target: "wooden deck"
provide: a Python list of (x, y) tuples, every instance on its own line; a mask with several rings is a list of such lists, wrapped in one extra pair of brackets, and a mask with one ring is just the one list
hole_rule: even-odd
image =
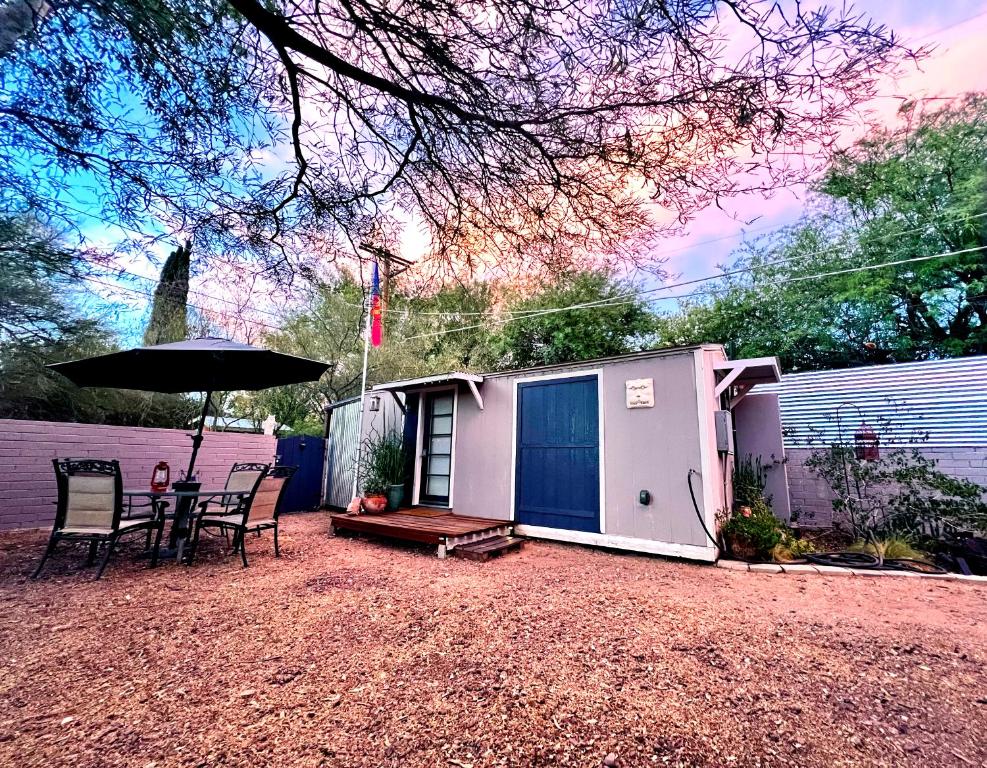
[(502, 535), (509, 533), (513, 523), (509, 521), (456, 515), (449, 510), (426, 508), (414, 508), (391, 513), (354, 515), (341, 513), (330, 515), (331, 525), (335, 531), (347, 531), (381, 536), (439, 546), (439, 557), (445, 556), (446, 552), (460, 544), (476, 541), (489, 536)]

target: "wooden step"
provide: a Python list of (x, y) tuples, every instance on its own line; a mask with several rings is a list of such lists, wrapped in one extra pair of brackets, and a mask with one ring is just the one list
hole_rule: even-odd
[(524, 540), (513, 536), (496, 536), (457, 546), (451, 550), (451, 554), (462, 558), (477, 561), (485, 561), (496, 555), (502, 554), (510, 551), (519, 550)]

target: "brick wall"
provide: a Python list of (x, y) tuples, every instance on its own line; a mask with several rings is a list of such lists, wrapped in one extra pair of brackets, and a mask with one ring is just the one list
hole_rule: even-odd
[[(169, 463), (173, 480), (178, 479), (178, 471), (186, 467), (191, 451), (190, 431), (14, 420), (0, 420), (0, 529), (47, 527), (53, 522), (56, 491), (51, 459), (58, 457), (119, 459), (123, 473), (125, 488), (146, 488), (149, 484), (152, 468), (160, 459)], [(197, 474), (205, 487), (222, 487), (232, 464), (238, 461), (271, 462), (276, 449), (276, 438), (267, 435), (207, 432), (197, 459)]]
[[(792, 513), (799, 512), (798, 522), (805, 527), (829, 527), (832, 523), (833, 515), (831, 491), (826, 483), (804, 465), (805, 460), (812, 454), (812, 449), (796, 448), (786, 448), (785, 453), (788, 458), (787, 471)], [(987, 447), (926, 447), (921, 453), (938, 462), (938, 469), (948, 474), (987, 486)]]

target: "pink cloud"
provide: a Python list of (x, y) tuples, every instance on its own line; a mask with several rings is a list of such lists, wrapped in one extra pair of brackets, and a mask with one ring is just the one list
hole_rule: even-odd
[[(909, 24), (907, 20), (889, 21), (904, 43), (915, 46), (935, 46), (931, 56), (896, 78), (888, 78), (879, 89), (881, 95), (868, 106), (866, 117), (843, 133), (839, 143), (845, 146), (860, 138), (872, 123), (893, 124), (903, 101), (921, 99), (937, 102), (939, 97), (953, 97), (970, 91), (987, 90), (987, 55), (984, 51), (984, 42), (987, 38), (987, 11), (942, 31), (943, 22), (935, 19)], [(724, 202), (722, 209), (712, 206), (701, 212), (688, 224), (683, 235), (662, 240), (656, 248), (668, 257), (668, 272), (690, 278), (714, 273), (717, 264), (729, 263), (731, 252), (745, 239), (797, 221), (802, 214), (807, 191), (805, 186), (795, 186), (768, 197), (761, 193), (743, 195)], [(887, 6), (874, 2), (872, 8), (860, 8), (879, 19), (887, 19)], [(898, 8), (902, 14), (916, 12), (914, 8)]]

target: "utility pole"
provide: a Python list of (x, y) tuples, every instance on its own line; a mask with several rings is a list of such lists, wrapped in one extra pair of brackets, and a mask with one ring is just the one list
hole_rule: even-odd
[[(370, 298), (368, 294), (365, 307), (366, 319), (364, 334), (364, 343), (359, 415), (357, 422), (357, 450), (353, 481), (353, 499), (358, 499), (362, 457), (363, 425), (365, 410), (371, 328), (371, 315)], [(410, 261), (397, 256), (388, 249), (364, 243), (360, 245), (360, 249), (373, 255), (379, 264), (383, 263), (384, 283), (382, 287), (381, 295), (385, 312), (388, 305), (389, 297), (390, 279), (407, 270), (412, 265)], [(392, 264), (397, 264), (401, 269), (394, 270)]]
[(389, 302), (391, 279), (405, 272), (413, 265), (411, 261), (397, 255), (388, 248), (361, 242), (360, 249), (372, 255), (382, 267), (383, 276), (382, 297), (386, 311)]

